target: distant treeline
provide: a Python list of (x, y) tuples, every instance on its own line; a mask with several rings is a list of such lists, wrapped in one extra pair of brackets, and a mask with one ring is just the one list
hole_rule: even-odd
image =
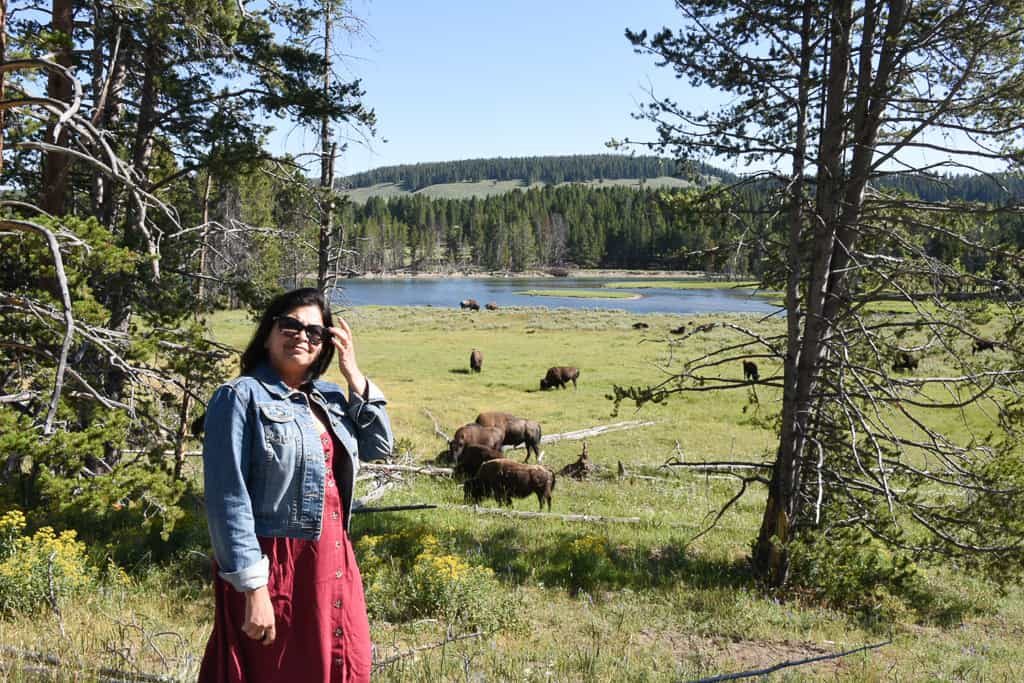
[(367, 187), (383, 183), (393, 183), (412, 193), (427, 186), (444, 183), (519, 180), (527, 184), (538, 182), (553, 184), (568, 182), (583, 182), (601, 179), (644, 179), (662, 176), (690, 178), (698, 176), (712, 176), (730, 182), (736, 179), (735, 175), (699, 162), (683, 162), (652, 156), (584, 155), (476, 159), (383, 167), (343, 178), (337, 184), (340, 189)]
[[(485, 198), (434, 199), (421, 195), (369, 199), (365, 204), (346, 203), (342, 220), (349, 226), (347, 247), (356, 255), (350, 267), (356, 271), (414, 269), (433, 270), (455, 267), (514, 271), (567, 264), (589, 267), (662, 268), (750, 273), (758, 271), (761, 254), (756, 242), (741, 249), (729, 248), (749, 226), (749, 221), (737, 220), (735, 213), (705, 210), (693, 202), (699, 191), (692, 188), (669, 192), (572, 184), (540, 187)], [(752, 208), (758, 201), (756, 194), (734, 195), (730, 201)]]
[(928, 202), (943, 202), (957, 200), (968, 202), (979, 202), (997, 206), (1003, 206), (1024, 201), (1024, 179), (1019, 175), (999, 173), (988, 175), (975, 174), (938, 176), (919, 174), (907, 174), (882, 178), (877, 184), (881, 187), (897, 189)]

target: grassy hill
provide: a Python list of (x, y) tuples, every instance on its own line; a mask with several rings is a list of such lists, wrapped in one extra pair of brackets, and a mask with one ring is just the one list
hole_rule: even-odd
[[(389, 198), (397, 196), (418, 194), (437, 199), (467, 199), (472, 197), (483, 198), (507, 193), (516, 190), (522, 190), (547, 185), (541, 182), (528, 185), (523, 180), (485, 180), (476, 182), (441, 183), (428, 186), (414, 192), (405, 189), (396, 183), (381, 183), (370, 186), (344, 190), (339, 193), (362, 205), (371, 197)], [(593, 187), (624, 186), (638, 188), (679, 188), (693, 186), (692, 182), (678, 178), (663, 176), (644, 180), (630, 178), (610, 179), (597, 179), (575, 183)], [(556, 185), (565, 185), (570, 183), (559, 183)]]

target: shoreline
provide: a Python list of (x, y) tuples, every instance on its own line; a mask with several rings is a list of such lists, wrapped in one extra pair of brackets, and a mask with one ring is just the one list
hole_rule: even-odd
[[(493, 271), (411, 272), (379, 272), (362, 274), (340, 279), (339, 281), (352, 280), (453, 279), (564, 279), (634, 278), (706, 281), (718, 281), (713, 278), (708, 278), (705, 272), (699, 271), (587, 269), (567, 269), (567, 275), (556, 275), (546, 270), (531, 270), (519, 272)], [(748, 281), (750, 277), (736, 277), (732, 279), (720, 279), (723, 284)]]

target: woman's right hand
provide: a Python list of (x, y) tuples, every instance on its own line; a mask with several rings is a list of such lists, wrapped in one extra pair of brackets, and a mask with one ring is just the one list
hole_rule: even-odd
[(267, 586), (264, 586), (245, 593), (245, 615), (242, 630), (247, 636), (266, 645), (271, 645), (276, 639), (275, 617)]

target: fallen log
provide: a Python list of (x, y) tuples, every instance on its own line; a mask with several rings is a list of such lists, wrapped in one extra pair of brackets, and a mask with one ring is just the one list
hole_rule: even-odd
[(463, 510), (479, 514), (491, 514), (515, 518), (539, 518), (556, 519), (562, 521), (593, 523), (643, 524), (647, 521), (637, 517), (608, 517), (596, 515), (576, 514), (564, 514), (520, 511), (495, 508), (485, 508), (468, 505), (455, 505), (450, 504), (438, 506), (444, 509)]
[[(641, 421), (635, 420), (615, 423), (608, 425), (600, 425), (595, 427), (567, 432), (542, 436), (540, 443), (545, 444), (565, 440), (579, 440), (612, 432), (656, 425), (657, 423), (653, 421)], [(520, 444), (513, 448), (523, 448), (526, 444)]]
[(402, 472), (416, 474), (424, 474), (430, 476), (451, 477), (453, 472), (452, 468), (438, 467), (426, 465), (419, 466), (411, 465), (386, 464), (370, 463), (362, 463), (359, 469), (371, 472)]

